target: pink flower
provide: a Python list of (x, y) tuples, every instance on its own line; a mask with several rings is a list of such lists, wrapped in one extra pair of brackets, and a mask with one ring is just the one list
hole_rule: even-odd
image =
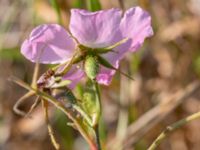
[[(122, 17), (122, 11), (118, 9), (103, 10), (95, 12), (90, 12), (85, 10), (75, 9), (71, 9), (71, 16), (69, 28), (73, 36), (77, 39), (79, 43), (85, 46), (92, 48), (104, 48), (112, 45), (126, 38), (130, 39), (125, 43), (113, 49), (113, 50), (117, 52), (110, 52), (100, 55), (116, 68), (120, 67), (119, 66), (119, 62), (124, 56), (128, 52), (133, 52), (139, 49), (143, 43), (146, 37), (149, 37), (153, 35), (151, 24), (151, 18), (147, 12), (143, 10), (139, 7), (133, 7), (126, 11)], [(26, 39), (22, 45), (21, 50), (22, 54), (28, 59), (33, 62), (36, 62), (40, 54), (41, 56), (38, 62), (46, 64), (53, 64), (62, 63), (67, 61), (71, 58), (75, 51), (77, 44), (75, 41), (65, 29), (59, 25), (55, 24), (47, 24), (36, 27), (32, 32), (28, 39)], [(114, 70), (101, 66), (98, 74), (96, 78), (97, 82), (101, 84), (108, 85), (111, 81), (112, 77), (115, 73), (115, 70)], [(71, 73), (69, 76), (65, 74), (65, 78), (73, 81), (79, 81), (84, 75), (84, 71), (80, 69), (76, 69), (77, 73), (73, 73), (73, 80), (68, 78), (72, 78)]]

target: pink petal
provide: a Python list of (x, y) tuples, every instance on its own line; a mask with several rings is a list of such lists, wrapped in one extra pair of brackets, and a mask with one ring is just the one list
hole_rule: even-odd
[[(151, 25), (151, 19), (147, 12), (143, 11), (141, 8), (137, 7), (133, 8), (132, 8), (127, 11), (122, 19), (120, 26), (121, 31), (123, 35), (123, 38), (130, 38), (130, 40), (114, 49), (117, 53), (110, 52), (106, 54), (103, 55), (104, 58), (112, 64), (115, 68), (119, 68), (119, 62), (125, 55), (128, 50), (134, 51), (138, 49), (142, 44), (143, 43), (145, 38), (153, 35), (153, 33)], [(102, 66), (99, 75), (98, 73), (97, 80), (99, 84), (109, 85), (115, 72), (115, 70), (110, 69), (103, 67)]]
[(145, 11), (143, 10), (139, 7), (133, 7), (126, 11), (124, 16), (122, 19), (120, 26), (122, 33), (124, 37), (129, 37), (132, 41), (131, 48), (128, 50), (132, 51), (136, 51), (139, 47), (140, 48), (146, 37), (149, 37), (153, 35), (153, 31), (151, 25), (151, 18), (149, 14)]
[(33, 30), (30, 35), (29, 38), (24, 41), (21, 48), (21, 53), (28, 59), (33, 62), (35, 62), (39, 60), (40, 63), (48, 64), (52, 64), (61, 63), (70, 59), (73, 54), (75, 47), (75, 43), (68, 33), (64, 28), (57, 24), (45, 24), (39, 26), (34, 29)]
[(72, 9), (71, 12), (70, 29), (73, 35), (77, 38), (80, 43), (86, 46), (93, 48), (99, 48), (109, 46), (122, 39), (122, 37), (120, 33), (119, 27), (121, 19), (121, 14), (122, 12), (118, 9), (113, 9), (105, 10), (94, 12), (89, 12), (85, 10), (76, 9)]
[(66, 80), (70, 80), (71, 82), (71, 83), (68, 87), (71, 89), (73, 89), (76, 85), (85, 75), (84, 71), (82, 69), (81, 70), (79, 66), (75, 65), (74, 64), (68, 73), (67, 71), (67, 74), (63, 76), (63, 79)]
[[(99, 84), (108, 85), (111, 83), (112, 79), (112, 78), (114, 75), (116, 71), (114, 70), (103, 67), (102, 66), (100, 72), (97, 76), (96, 79)], [(117, 65), (118, 68), (118, 64), (115, 65), (116, 66)]]

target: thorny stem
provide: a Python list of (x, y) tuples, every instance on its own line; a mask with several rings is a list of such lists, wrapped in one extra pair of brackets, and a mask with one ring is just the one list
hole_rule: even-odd
[(90, 136), (84, 128), (82, 127), (80, 122), (72, 115), (70, 111), (65, 108), (61, 103), (51, 96), (47, 94), (46, 93), (33, 88), (27, 84), (15, 77), (11, 77), (13, 78), (10, 78), (10, 80), (21, 86), (30, 91), (32, 91), (36, 93), (36, 94), (40, 96), (45, 100), (51, 103), (60, 110), (68, 116), (68, 118), (72, 120), (76, 126), (77, 129), (83, 137), (88, 143), (92, 149), (90, 150), (95, 150), (96, 145), (94, 141), (90, 138)]
[(98, 84), (96, 81), (93, 81), (94, 87), (96, 94), (96, 98), (97, 98), (99, 110), (100, 112), (98, 113), (99, 115), (97, 119), (97, 122), (95, 126), (94, 127), (95, 132), (96, 136), (96, 141), (97, 147), (98, 149), (96, 150), (101, 150), (101, 146), (99, 134), (99, 125), (98, 124), (101, 113), (101, 101), (100, 92)]
[(195, 120), (200, 118), (200, 111), (198, 112), (193, 114), (183, 119), (180, 119), (182, 120), (176, 122), (171, 125), (170, 125), (167, 127), (166, 128), (154, 141), (150, 146), (148, 149), (149, 150), (155, 150), (166, 136), (171, 132), (183, 126), (191, 121)]

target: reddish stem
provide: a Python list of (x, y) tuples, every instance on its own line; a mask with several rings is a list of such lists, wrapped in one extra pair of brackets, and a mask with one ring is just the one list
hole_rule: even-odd
[(89, 143), (90, 149), (91, 150), (99, 150), (98, 146), (93, 140)]
[(95, 146), (97, 145), (90, 145), (90, 150), (97, 150), (99, 149)]

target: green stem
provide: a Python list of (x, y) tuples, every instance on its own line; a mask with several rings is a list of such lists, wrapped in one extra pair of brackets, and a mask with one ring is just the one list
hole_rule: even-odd
[(98, 123), (100, 119), (102, 107), (101, 104), (101, 100), (99, 86), (97, 82), (95, 81), (93, 81), (95, 93), (96, 93), (97, 105), (97, 106), (99, 109), (98, 108), (99, 112), (96, 114), (98, 114), (96, 120), (97, 121), (96, 124), (94, 122), (94, 125), (99, 124)]
[(71, 112), (64, 107), (61, 103), (51, 96), (47, 94), (46, 93), (33, 88), (27, 84), (15, 77), (11, 77), (13, 78), (10, 78), (10, 80), (21, 86), (30, 91), (34, 92), (45, 100), (51, 103), (56, 107), (67, 115), (69, 119), (71, 119), (76, 126), (77, 129), (86, 141), (87, 141), (91, 148), (96, 146), (95, 142), (92, 140), (90, 136), (87, 132), (81, 125), (80, 120), (76, 119), (72, 114), (72, 112)]
[(99, 125), (95, 126), (95, 130), (96, 138), (96, 142), (98, 150), (101, 150), (101, 146), (99, 132), (99, 126), (97, 126)]
[(98, 124), (100, 119), (101, 113), (101, 108), (102, 110), (101, 104), (101, 100), (99, 86), (97, 82), (95, 81), (93, 81), (95, 91), (96, 95), (96, 98), (98, 103), (99, 113), (97, 113), (98, 115), (96, 119), (97, 122), (96, 123), (94, 127), (95, 132), (96, 136), (96, 142), (98, 150), (101, 150), (100, 138), (99, 133), (99, 125)]
[(171, 132), (177, 129), (190, 122), (191, 121), (195, 120), (200, 118), (200, 112), (196, 112), (198, 113), (195, 113), (183, 119), (180, 119), (182, 120), (176, 122), (171, 125), (170, 125), (167, 127), (166, 128), (155, 140), (150, 146), (148, 149), (149, 150), (155, 150), (166, 136)]
[(84, 112), (80, 106), (73, 104), (73, 108), (81, 114), (85, 119), (90, 126), (92, 126), (92, 121), (90, 117), (88, 116), (86, 112)]

